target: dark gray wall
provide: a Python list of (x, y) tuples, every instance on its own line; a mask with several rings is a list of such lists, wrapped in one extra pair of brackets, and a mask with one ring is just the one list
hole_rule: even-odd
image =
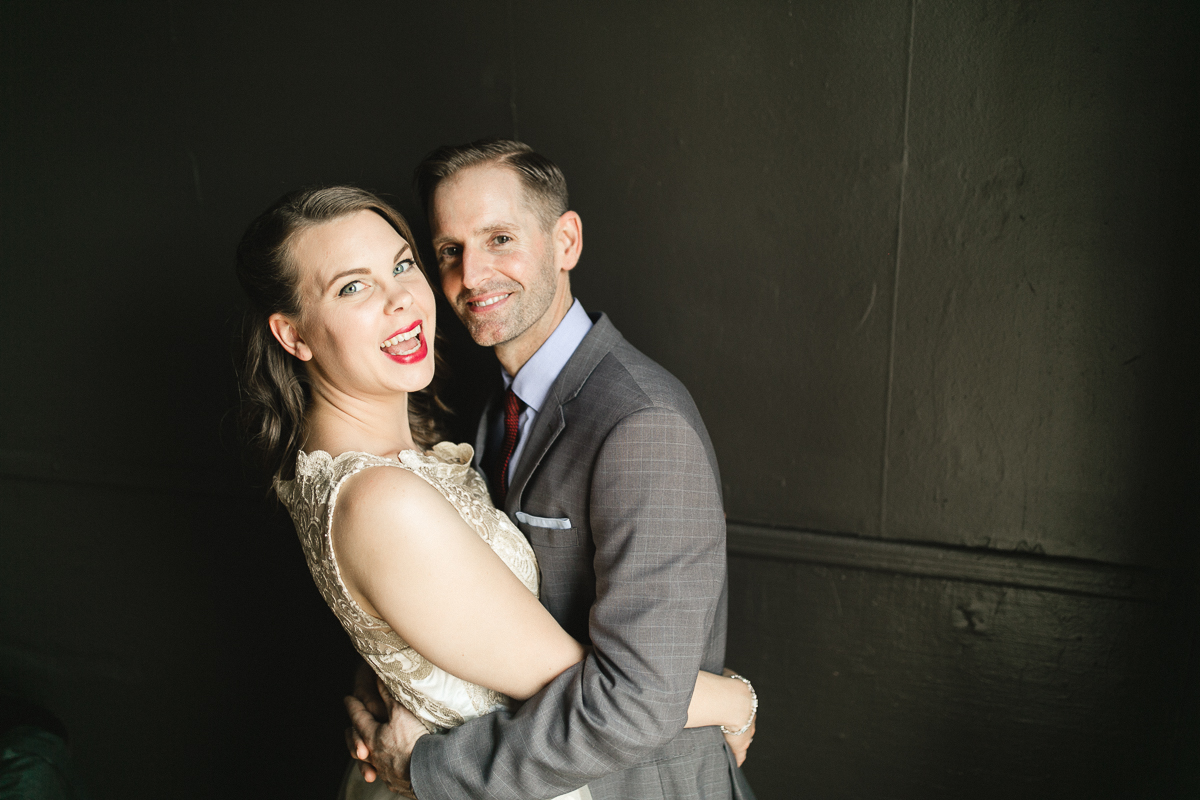
[[(68, 723), (80, 767), (100, 797), (233, 797), (264, 786), (281, 795), (328, 797), (342, 765), (340, 701), (352, 659), (347, 641), (314, 592), (288, 524), (243, 477), (230, 415), (236, 401), (228, 343), (240, 309), (231, 252), (245, 223), (281, 191), (306, 182), (350, 181), (392, 194), (413, 217), (408, 172), (431, 147), (494, 133), (522, 137), (563, 165), (588, 237), (573, 285), (588, 308), (606, 310), (629, 339), (678, 375), (693, 392), (719, 449), (731, 528), (731, 663), (756, 679), (764, 712), (747, 771), (762, 798), (1179, 797), (1196, 795), (1196, 420), (1187, 385), (1196, 371), (1198, 15), (1192, 4), (978, 2), (553, 4), (547, 3), (23, 3), (0, 3), (0, 259), (7, 288), (0, 300), (0, 689), (43, 702)], [(491, 362), (457, 336), (452, 394), (465, 428)]]

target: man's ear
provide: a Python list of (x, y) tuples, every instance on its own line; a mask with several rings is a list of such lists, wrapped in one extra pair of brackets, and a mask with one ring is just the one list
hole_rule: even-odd
[(553, 240), (557, 264), (561, 270), (568, 271), (575, 267), (582, 253), (582, 222), (578, 213), (570, 210), (561, 215), (555, 226)]
[(303, 339), (299, 330), (292, 319), (280, 313), (274, 313), (268, 319), (268, 325), (272, 334), (286, 351), (300, 360), (305, 361), (311, 360), (312, 352)]

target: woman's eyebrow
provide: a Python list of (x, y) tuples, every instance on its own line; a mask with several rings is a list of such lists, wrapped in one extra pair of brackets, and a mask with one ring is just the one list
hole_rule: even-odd
[(340, 279), (351, 275), (370, 274), (368, 269), (363, 268), (357, 268), (343, 271), (333, 276), (327, 283), (325, 290), (326, 291), (336, 282)]
[[(352, 275), (370, 274), (369, 270), (365, 268), (355, 268), (340, 272), (333, 276), (327, 283), (325, 288), (326, 292), (337, 280)], [(393, 260), (398, 262), (406, 252), (411, 251), (411, 246), (406, 243), (398, 252)]]

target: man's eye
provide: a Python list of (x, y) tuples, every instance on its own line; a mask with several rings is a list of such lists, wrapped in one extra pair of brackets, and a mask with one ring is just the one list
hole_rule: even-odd
[(439, 251), (439, 259), (455, 258), (461, 254), (461, 248), (457, 246), (448, 246)]
[(495, 237), (494, 242), (498, 244), (506, 244), (513, 240), (511, 237), (506, 235), (499, 235)]
[(356, 280), (341, 288), (337, 296), (345, 296), (360, 292), (365, 286), (362, 281), (358, 281)]
[(415, 260), (410, 258), (402, 260), (396, 264), (393, 271), (393, 275), (399, 275), (407, 272), (415, 266)]

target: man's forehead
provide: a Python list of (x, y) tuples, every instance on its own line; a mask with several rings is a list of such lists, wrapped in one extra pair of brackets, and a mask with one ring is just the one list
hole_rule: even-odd
[[(435, 188), (430, 205), (430, 222), (435, 241), (452, 233), (441, 229), (448, 220), (443, 218), (448, 214), (452, 216), (470, 215), (473, 226), (468, 232), (454, 231), (454, 235), (490, 233), (500, 228), (522, 228), (533, 225), (534, 221), (521, 219), (527, 216), (537, 217), (537, 210), (529, 191), (515, 171), (502, 165), (486, 164), (469, 167), (445, 179)], [(454, 193), (452, 200), (447, 197)]]
[(435, 203), (438, 197), (465, 185), (469, 185), (473, 190), (486, 189), (508, 189), (515, 182), (519, 184), (519, 177), (515, 171), (502, 165), (490, 163), (466, 167), (443, 179), (435, 187), (433, 196)]

